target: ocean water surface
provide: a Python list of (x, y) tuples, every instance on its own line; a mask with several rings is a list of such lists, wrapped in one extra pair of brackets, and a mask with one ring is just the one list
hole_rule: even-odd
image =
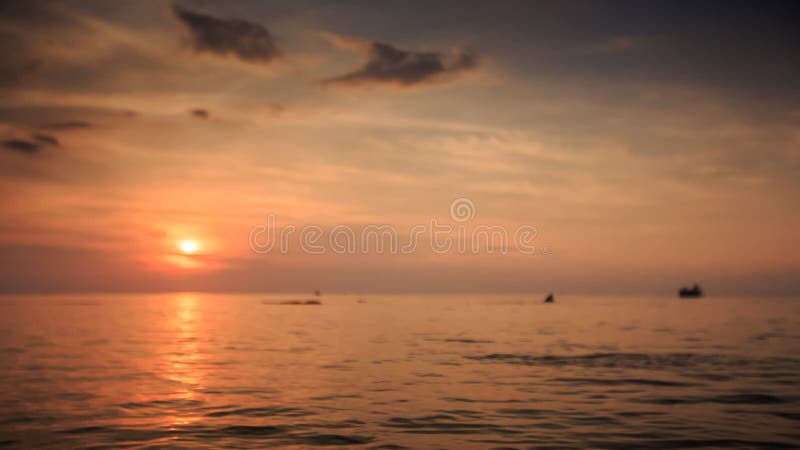
[(697, 299), (626, 297), (559, 297), (555, 304), (543, 305), (539, 296), (503, 295), (465, 296), (322, 296), (320, 304), (305, 304), (306, 296), (221, 295), (187, 293), (155, 295), (0, 296), (0, 446), (15, 448), (143, 448), (180, 447), (235, 448), (288, 448), (333, 447), (375, 449), (525, 449), (800, 448), (800, 299), (717, 298)]

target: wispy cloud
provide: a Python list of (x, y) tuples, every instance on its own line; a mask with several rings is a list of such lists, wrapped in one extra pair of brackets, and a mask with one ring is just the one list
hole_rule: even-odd
[(39, 133), (35, 133), (30, 136), (30, 139), (15, 138), (3, 140), (1, 145), (10, 150), (30, 155), (38, 153), (45, 147), (60, 147), (60, 142), (56, 137), (51, 135)]
[(38, 133), (34, 133), (31, 137), (37, 141), (43, 144), (55, 146), (60, 146), (59, 140), (54, 136), (46, 134)]
[(275, 43), (273, 36), (263, 25), (240, 19), (224, 19), (174, 6), (173, 11), (175, 15), (183, 24), (187, 26), (192, 36), (194, 46), (197, 51), (225, 55), (232, 55), (243, 61), (251, 63), (267, 63), (280, 56), (280, 52)]
[(367, 60), (361, 68), (345, 74), (325, 80), (326, 83), (356, 84), (367, 83), (386, 83), (410, 86), (436, 81), (476, 67), (479, 61), (478, 56), (470, 50), (462, 49), (457, 49), (447, 52), (418, 52), (403, 50), (386, 43), (339, 36), (331, 34), (325, 34), (326, 39), (338, 46), (363, 52), (367, 54)]
[(55, 130), (59, 130), (82, 129), (89, 128), (93, 125), (87, 121), (64, 121), (62, 122), (55, 122), (44, 124), (41, 128)]
[(36, 153), (42, 148), (42, 144), (35, 142), (27, 140), (21, 139), (10, 139), (2, 141), (3, 146), (8, 149), (19, 152), (31, 155)]

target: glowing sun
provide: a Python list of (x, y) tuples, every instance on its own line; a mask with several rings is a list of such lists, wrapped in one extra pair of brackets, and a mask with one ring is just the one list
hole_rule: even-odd
[(189, 255), (190, 254), (194, 254), (199, 248), (198, 242), (191, 240), (184, 240), (179, 243), (179, 247), (181, 251), (185, 254)]

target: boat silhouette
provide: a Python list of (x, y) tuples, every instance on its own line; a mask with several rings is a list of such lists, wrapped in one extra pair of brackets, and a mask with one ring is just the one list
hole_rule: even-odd
[(554, 303), (554, 294), (551, 293), (545, 298), (544, 303)]
[(680, 289), (678, 293), (680, 298), (698, 298), (703, 296), (703, 292), (699, 285), (700, 284), (695, 283), (691, 288), (684, 287)]

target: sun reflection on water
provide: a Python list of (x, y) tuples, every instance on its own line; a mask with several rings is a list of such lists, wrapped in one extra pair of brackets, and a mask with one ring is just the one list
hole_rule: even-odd
[(181, 293), (170, 299), (173, 313), (169, 330), (173, 335), (169, 342), (170, 348), (166, 353), (167, 361), (165, 377), (176, 384), (177, 388), (171, 394), (171, 400), (177, 400), (178, 409), (173, 410), (167, 418), (168, 426), (172, 429), (178, 426), (192, 424), (202, 417), (185, 410), (188, 404), (201, 400), (204, 376), (202, 366), (202, 357), (200, 347), (201, 337), (198, 331), (198, 322), (202, 318), (199, 308), (200, 299), (197, 294), (187, 293)]

